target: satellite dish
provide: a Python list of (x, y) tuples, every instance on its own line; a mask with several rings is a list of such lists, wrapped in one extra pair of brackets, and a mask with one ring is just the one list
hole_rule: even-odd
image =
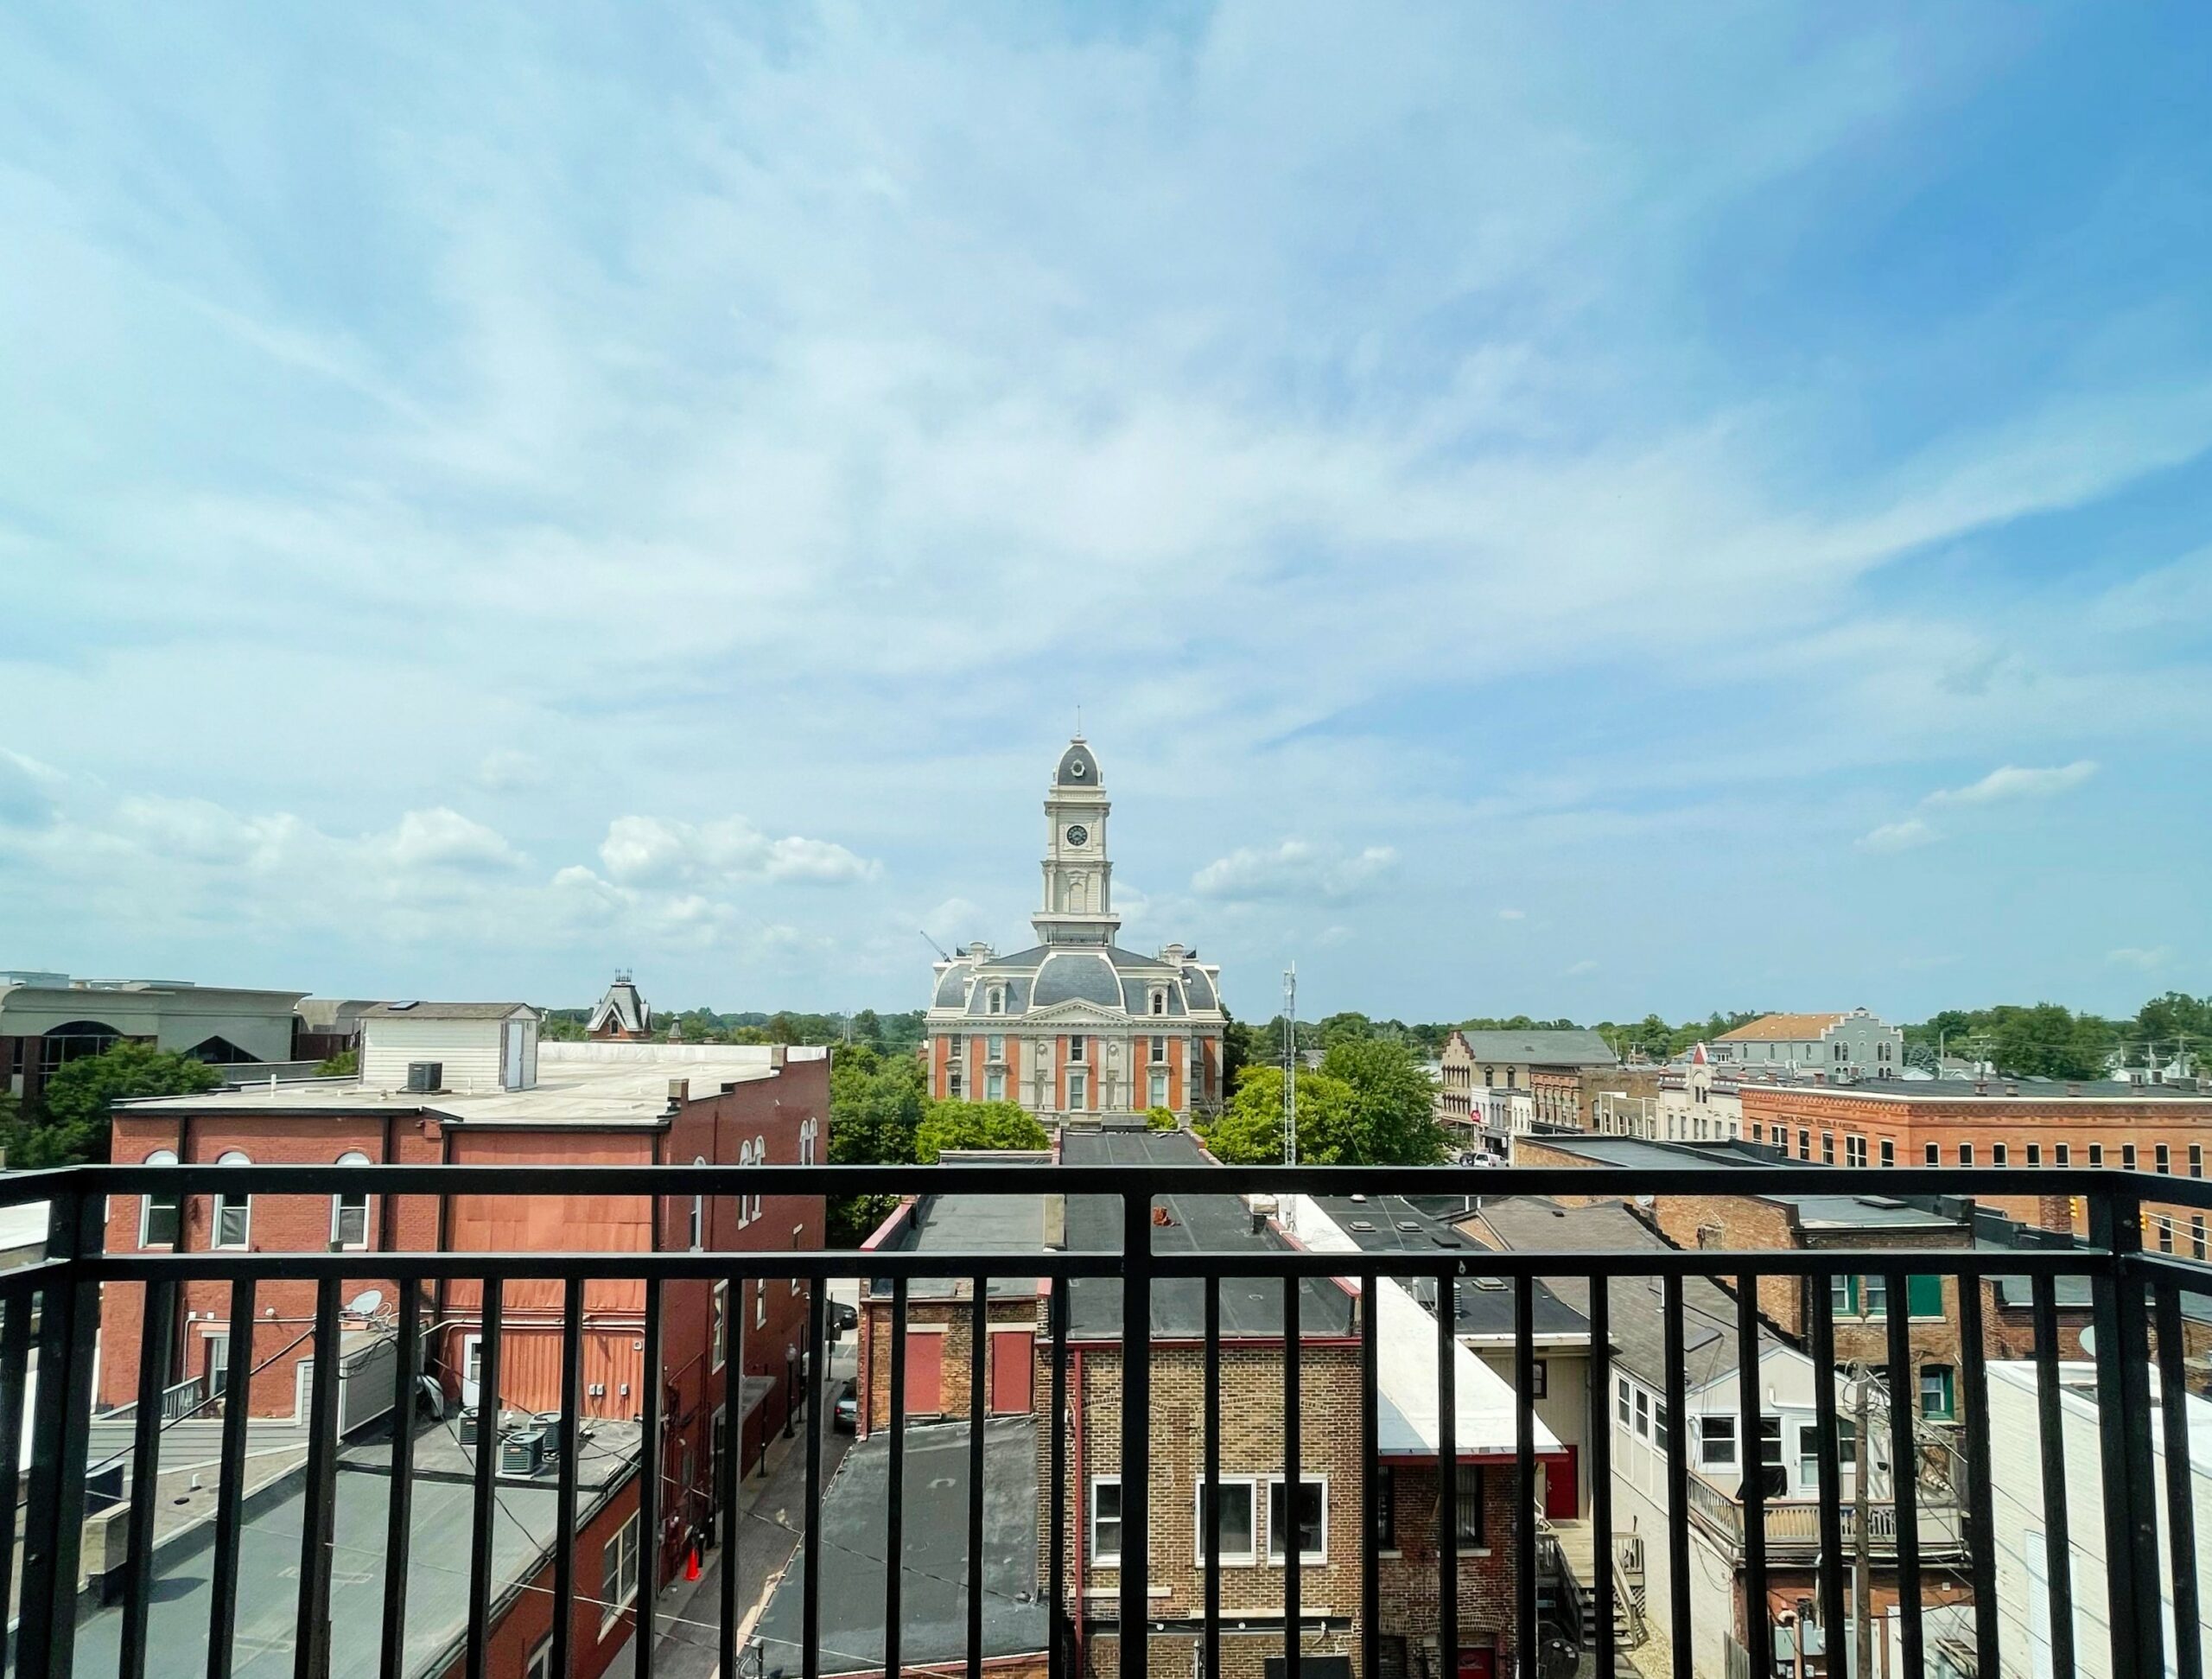
[(384, 1294), (380, 1290), (371, 1288), (354, 1297), (349, 1303), (347, 1309), (353, 1315), (363, 1317), (373, 1316), (384, 1305)]
[(2094, 1332), (2093, 1326), (2086, 1326), (2081, 1331), (2079, 1340), (2081, 1351), (2085, 1358), (2094, 1358), (2095, 1350)]

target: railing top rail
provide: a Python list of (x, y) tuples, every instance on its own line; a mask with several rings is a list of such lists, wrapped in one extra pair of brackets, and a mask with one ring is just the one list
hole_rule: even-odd
[(2121, 1196), (2162, 1204), (2212, 1209), (2212, 1180), (2085, 1167), (1836, 1167), (1814, 1165), (1539, 1167), (1058, 1165), (1042, 1183), (1034, 1167), (963, 1162), (954, 1165), (785, 1166), (288, 1165), (144, 1164), (75, 1167), (0, 1175), (0, 1206), (76, 1193), (127, 1194), (157, 1189), (202, 1194), (225, 1190), (258, 1193), (518, 1194), (577, 1192), (677, 1195), (767, 1192), (784, 1194), (941, 1193), (1036, 1195), (1355, 1194), (1437, 1195), (1480, 1199), (1512, 1196), (1652, 1195), (1954, 1197), (1962, 1195)]

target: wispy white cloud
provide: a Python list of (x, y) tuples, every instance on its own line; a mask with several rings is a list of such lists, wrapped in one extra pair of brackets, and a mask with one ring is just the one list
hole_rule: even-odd
[(1930, 793), (1926, 802), (1932, 805), (1975, 805), (2016, 800), (2048, 798), (2072, 790), (2086, 783), (2099, 768), (2093, 760), (2081, 760), (2060, 766), (2042, 768), (2005, 766), (1965, 786)]
[(1571, 964), (1564, 970), (1567, 976), (1573, 977), (1586, 976), (1599, 972), (1601, 964), (1592, 958), (1583, 958)]
[(624, 884), (662, 885), (718, 881), (754, 881), (841, 884), (874, 879), (882, 871), (880, 862), (863, 858), (840, 843), (798, 836), (770, 838), (743, 816), (697, 824), (626, 815), (613, 821), (598, 850), (610, 877)]
[(1916, 849), (1934, 843), (1941, 836), (1927, 823), (1919, 817), (1910, 817), (1877, 826), (1856, 842), (1861, 849), (1879, 853), (1895, 853)]
[(2107, 953), (2107, 960), (2113, 964), (2137, 969), (2147, 973), (2165, 966), (2171, 960), (2173, 953), (2170, 946), (2162, 945), (2154, 947), (2124, 947), (2113, 950)]
[(1508, 921), (1519, 921), (1526, 919), (1526, 912), (1519, 908), (1501, 908), (1497, 913), (1498, 919)]
[(1286, 838), (1272, 847), (1243, 847), (1205, 865), (1192, 875), (1192, 889), (1204, 897), (1232, 900), (1344, 900), (1376, 888), (1395, 868), (1398, 858), (1394, 847), (1373, 844), (1354, 852), (1298, 838)]

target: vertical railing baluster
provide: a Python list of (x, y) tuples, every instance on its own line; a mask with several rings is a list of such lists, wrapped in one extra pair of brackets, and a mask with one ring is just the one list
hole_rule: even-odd
[(1612, 1523), (1610, 1313), (1610, 1278), (1594, 1275), (1588, 1279), (1589, 1377), (1587, 1434), (1596, 1579), (1596, 1674), (1602, 1679), (1612, 1679), (1616, 1669), (1617, 1612)]
[(1284, 1679), (1300, 1679), (1301, 1568), (1302, 1550), (1300, 1515), (1301, 1469), (1302, 1388), (1300, 1279), (1287, 1275), (1282, 1282), (1284, 1526)]
[(2101, 1456), (2111, 1673), (2156, 1674), (2162, 1669), (2164, 1642), (2156, 1501), (2149, 1418), (2148, 1339), (2142, 1284), (2130, 1263), (2140, 1250), (2141, 1200), (2130, 1191), (2115, 1190), (2094, 1196), (2091, 1205), (2092, 1242), (2110, 1255), (2093, 1275), (2093, 1315)]
[(741, 1504), (744, 1482), (743, 1435), (747, 1323), (742, 1307), (744, 1278), (734, 1274), (727, 1279), (725, 1316), (727, 1343), (724, 1377), (724, 1451), (719, 1471), (721, 1517), (721, 1544), (718, 1646), (721, 1675), (739, 1675), (741, 1654), (736, 1635), (743, 1608), (741, 1566), (744, 1512)]
[[(1743, 1587), (1749, 1671), (1754, 1679), (1764, 1679), (1773, 1669), (1772, 1612), (1768, 1598), (1768, 1575), (1765, 1549), (1765, 1497), (1758, 1274), (1745, 1270), (1738, 1275), (1737, 1343), (1741, 1449), (1744, 1460), (1738, 1490), (1743, 1528)], [(1669, 1404), (1669, 1458), (1687, 1458), (1686, 1418)]]
[(1846, 1629), (1844, 1605), (1846, 1562), (1842, 1533), (1843, 1492), (1840, 1474), (1833, 1282), (1828, 1277), (1815, 1276), (1805, 1279), (1810, 1324), (1810, 1353), (1815, 1385), (1820, 1568), (1816, 1587), (1827, 1672), (1840, 1674)]
[(342, 1354), (340, 1325), (340, 1278), (332, 1275), (318, 1281), (297, 1616), (294, 1661), (296, 1679), (324, 1679), (329, 1671), (329, 1616), (335, 1518), (338, 1400), (341, 1384)]
[(966, 1605), (968, 1679), (981, 1679), (983, 1659), (982, 1639), (983, 1607), (988, 1590), (983, 1552), (988, 1386), (989, 1373), (988, 1276), (974, 1278), (971, 1322)]
[(2196, 1675), (2203, 1671), (2195, 1520), (2195, 1493), (2179, 1285), (2164, 1279), (2157, 1288), (2158, 1364), (2160, 1378), (2170, 1589), (2175, 1632), (2175, 1672)]
[[(1535, 1420), (1533, 1332), (1534, 1278), (1525, 1273), (1514, 1279), (1516, 1441), (1515, 1449), (1515, 1542), (1517, 1670), (1529, 1675), (1538, 1671), (1537, 1573), (1534, 1447)], [(1450, 1304), (1456, 1320), (1456, 1295)]]
[(98, 1252), (105, 1232), (95, 1218), (99, 1199), (86, 1190), (59, 1192), (49, 1203), (48, 1258), (66, 1267), (42, 1293), (37, 1363), (40, 1379), (33, 1422), (32, 1460), (21, 1580), (16, 1667), (17, 1679), (69, 1679), (73, 1668), (76, 1593), (79, 1574), (93, 1373), (100, 1315), (99, 1286), (84, 1261)]
[(552, 1617), (550, 1672), (558, 1679), (568, 1679), (573, 1662), (575, 1593), (575, 1533), (579, 1498), (580, 1413), (582, 1403), (582, 1331), (585, 1280), (571, 1277), (564, 1284), (560, 1349), (560, 1403)]
[(1205, 1493), (1203, 1501), (1202, 1538), (1205, 1557), (1202, 1679), (1219, 1679), (1220, 1559), (1218, 1555), (1220, 1459), (1220, 1279), (1210, 1276), (1205, 1280), (1204, 1313), (1205, 1361), (1202, 1398)]
[[(420, 1369), (421, 1305), (417, 1282), (410, 1278), (399, 1284), (395, 1349), (395, 1402), (393, 1408), (379, 1668), (380, 1679), (407, 1679), (405, 1643), (414, 1476), (413, 1449), (417, 1374)], [(553, 1671), (565, 1679), (565, 1670), (556, 1660)]]
[(2051, 1679), (2074, 1679), (2075, 1669), (2075, 1621), (2071, 1581), (2071, 1549), (2055, 1280), (2049, 1273), (2034, 1276), (2031, 1289), (2045, 1553), (2046, 1592)]
[(1452, 1300), (1457, 1281), (1457, 1265), (1441, 1270), (1435, 1278), (1438, 1419), (1437, 1492), (1439, 1592), (1438, 1620), (1439, 1675), (1458, 1675), (1459, 1591), (1456, 1364)]
[[(640, 1382), (642, 1400), (639, 1506), (640, 1549), (639, 1559), (633, 1652), (636, 1679), (651, 1679), (657, 1657), (657, 1612), (662, 1554), (663, 1488), (665, 1471), (663, 1283), (656, 1275), (645, 1280)], [(658, 1202), (655, 1197), (655, 1226), (658, 1230)]]
[[(887, 1469), (886, 1554), (885, 1669), (887, 1679), (899, 1679), (902, 1668), (903, 1577), (906, 1477), (906, 1377), (909, 1281), (903, 1274), (893, 1280), (888, 1396), (890, 1438)], [(1055, 1492), (1064, 1469), (1055, 1468)], [(1056, 1517), (1056, 1523), (1065, 1519), (1063, 1509)], [(872, 1394), (863, 1399), (872, 1405)], [(1055, 1546), (1059, 1542), (1056, 1524)]]
[(1885, 1307), (1891, 1457), (1891, 1475), (1897, 1542), (1897, 1588), (1901, 1624), (1900, 1645), (1906, 1673), (1924, 1672), (1922, 1588), (1918, 1538), (1917, 1492), (1918, 1459), (1915, 1431), (1915, 1376), (1911, 1364), (1910, 1330), (1910, 1276), (1900, 1269), (1887, 1275)]
[[(172, 1279), (142, 1285), (142, 1316), (120, 1644), (118, 1679), (143, 1679), (151, 1595), (154, 1530), (157, 1504), (163, 1394), (171, 1379), (178, 1287)], [(10, 1527), (13, 1525), (12, 1502), (3, 1515)]]
[(1974, 1597), (1974, 1611), (1978, 1673), (1995, 1675), (2000, 1671), (1999, 1641), (2000, 1609), (1996, 1584), (1993, 1472), (1985, 1345), (1984, 1280), (1962, 1275), (1957, 1278), (1963, 1401), (1967, 1415), (1966, 1463), (1967, 1513), (1972, 1536), (1969, 1570)]
[(1121, 1509), (1122, 1539), (1120, 1569), (1119, 1679), (1147, 1679), (1148, 1659), (1149, 1435), (1151, 1403), (1150, 1330), (1153, 1263), (1150, 1230), (1151, 1196), (1141, 1190), (1123, 1191), (1121, 1457)]
[[(1664, 1468), (1668, 1493), (1668, 1536), (1670, 1644), (1674, 1679), (1692, 1679), (1691, 1621), (1688, 1532), (1689, 1525), (1687, 1454), (1675, 1450), (1667, 1454)], [(1669, 1274), (1662, 1282), (1662, 1313), (1665, 1361), (1665, 1398), (1670, 1418), (1684, 1415), (1686, 1380), (1683, 1281), (1680, 1275)]]
[[(1382, 1542), (1376, 1518), (1379, 1486), (1379, 1332), (1377, 1317), (1381, 1282), (1380, 1273), (1370, 1270), (1360, 1277), (1360, 1385), (1362, 1505), (1368, 1530), (1361, 1544), (1361, 1672), (1363, 1679), (1376, 1679), (1380, 1665), (1380, 1586), (1378, 1553)], [(1212, 1346), (1209, 1342), (1208, 1470), (1210, 1483), (1217, 1478), (1217, 1382), (1211, 1371)], [(1210, 1640), (1217, 1638), (1211, 1626), (1218, 1613), (1217, 1580), (1211, 1585), (1208, 1606)], [(1215, 1679), (1217, 1670), (1216, 1657), (1210, 1649), (1205, 1679)], [(1217, 1306), (1209, 1294), (1210, 1323)]]
[(470, 1575), (465, 1663), (466, 1679), (487, 1679), (497, 1470), (500, 1447), (500, 1375), (504, 1288), (500, 1279), (485, 1278), (481, 1288), (470, 1560)]
[[(1071, 1306), (1071, 1279), (1059, 1278), (1052, 1283), (1048, 1310), (1051, 1334), (1051, 1479), (1050, 1506), (1051, 1534), (1048, 1547), (1048, 1679), (1066, 1679), (1066, 1641), (1068, 1634), (1065, 1602), (1067, 1457), (1068, 1438), (1067, 1337)], [(887, 1679), (900, 1679), (894, 1669)]]
[(16, 1530), (14, 1514), (20, 1504), (21, 1457), (33, 1296), (29, 1291), (7, 1300), (4, 1327), (0, 1326), (0, 1511), (6, 1515), (0, 1522), (0, 1671), (8, 1668), (11, 1642), (10, 1628)]
[(221, 1442), (209, 1591), (210, 1606), (207, 1657), (208, 1679), (228, 1679), (232, 1669), (237, 1614), (236, 1587), (243, 1523), (242, 1504), (254, 1353), (257, 1288), (253, 1277), (245, 1275), (232, 1281), (224, 1388)]
[(827, 1277), (810, 1282), (806, 1351), (803, 1366), (806, 1390), (804, 1412), (806, 1431), (802, 1623), (804, 1679), (819, 1679), (821, 1654), (820, 1600), (823, 1551), (822, 1525), (823, 1428), (818, 1402), (823, 1388), (822, 1367), (824, 1360)]

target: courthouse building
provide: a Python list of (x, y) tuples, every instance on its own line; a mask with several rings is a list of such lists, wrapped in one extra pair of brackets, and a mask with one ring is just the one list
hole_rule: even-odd
[(1182, 1117), (1214, 1110), (1222, 1099), (1223, 1014), (1217, 968), (1198, 962), (1196, 951), (1174, 943), (1147, 957), (1117, 944), (1106, 828), (1110, 807), (1091, 748), (1077, 735), (1061, 754), (1045, 804), (1048, 830), (1043, 862), (1043, 902), (1032, 921), (1039, 944), (1007, 956), (980, 942), (938, 964), (926, 1027), (931, 1091), (938, 1099), (1010, 1100), (1048, 1120), (1089, 1123), (1099, 1116), (1165, 1108)]

